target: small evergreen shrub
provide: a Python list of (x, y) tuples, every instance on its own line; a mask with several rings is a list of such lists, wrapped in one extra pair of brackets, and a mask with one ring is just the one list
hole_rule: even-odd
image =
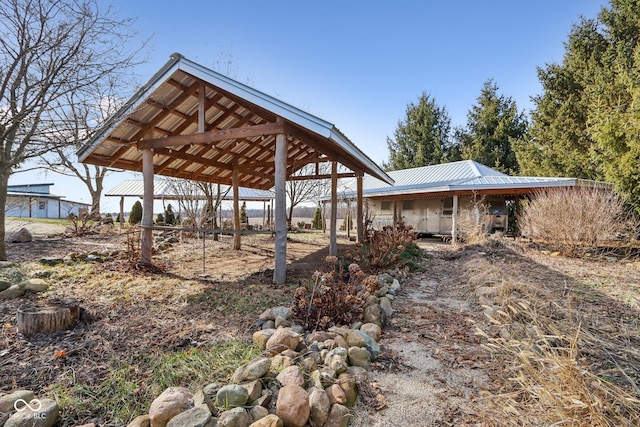
[(133, 205), (130, 212), (129, 219), (129, 223), (132, 224), (138, 224), (141, 222), (142, 218), (142, 205), (140, 201), (136, 201)]

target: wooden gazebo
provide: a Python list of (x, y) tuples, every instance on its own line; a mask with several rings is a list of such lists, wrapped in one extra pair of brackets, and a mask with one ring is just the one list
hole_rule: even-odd
[[(358, 198), (362, 198), (362, 177), (366, 173), (392, 185), (394, 181), (332, 124), (272, 97), (191, 61), (176, 53), (107, 123), (78, 153), (80, 162), (143, 172), (144, 192), (141, 250), (141, 263), (151, 264), (154, 174), (232, 185), (237, 195), (239, 186), (260, 189), (275, 189), (275, 250), (274, 283), (284, 283), (286, 276), (286, 206), (285, 183), (287, 179), (332, 179), (332, 198), (335, 202), (338, 177), (356, 176), (358, 184)], [(331, 161), (333, 172), (329, 175), (314, 174), (307, 176), (293, 175), (304, 166)], [(336, 254), (336, 204), (332, 203), (330, 254)], [(357, 219), (358, 235), (362, 237), (362, 203), (358, 203)], [(234, 197), (235, 229), (239, 231), (238, 199)], [(337, 163), (347, 167), (352, 172), (337, 174)], [(234, 247), (240, 248), (240, 234), (235, 234)]]

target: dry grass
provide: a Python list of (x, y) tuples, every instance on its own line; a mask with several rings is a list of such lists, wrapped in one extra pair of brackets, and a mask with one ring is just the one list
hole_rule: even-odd
[(503, 387), (497, 394), (486, 393), (490, 413), (503, 420), (506, 426), (640, 426), (640, 391), (637, 385), (633, 368), (640, 360), (640, 354), (632, 344), (638, 331), (636, 325), (618, 323), (616, 333), (606, 332), (600, 328), (603, 318), (610, 320), (608, 316), (576, 309), (575, 305), (580, 303), (576, 295), (564, 289), (565, 298), (559, 300), (550, 283), (544, 288), (507, 269), (504, 265), (485, 256), (474, 255), (463, 266), (469, 293), (477, 297), (485, 310), (487, 324), (477, 328), (477, 334), (485, 338), (486, 342), (482, 346), (493, 354)]

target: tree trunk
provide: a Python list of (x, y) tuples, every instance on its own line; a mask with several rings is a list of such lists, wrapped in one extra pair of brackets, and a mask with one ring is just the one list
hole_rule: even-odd
[(93, 188), (89, 187), (91, 198), (92, 198), (91, 215), (95, 215), (100, 216), (100, 209), (101, 208), (100, 203), (101, 194), (103, 189), (103, 181), (104, 177), (96, 175), (95, 180), (95, 191)]
[(5, 261), (7, 260), (5, 238), (5, 215), (7, 196), (7, 189), (10, 172), (0, 173), (0, 260)]
[(287, 219), (287, 222), (288, 228), (291, 228), (292, 224), (292, 221), (293, 207), (294, 209), (293, 202), (289, 208), (289, 211)]
[(17, 321), (17, 328), (19, 332), (25, 335), (47, 332), (53, 332), (67, 329), (73, 326), (79, 320), (80, 308), (77, 300), (73, 299), (62, 299), (64, 300), (53, 301), (44, 306), (40, 306), (32, 304), (26, 304), (18, 308), (16, 317)]

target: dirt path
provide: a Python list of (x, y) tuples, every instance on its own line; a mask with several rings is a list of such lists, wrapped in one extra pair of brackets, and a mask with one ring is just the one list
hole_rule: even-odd
[(447, 259), (450, 253), (448, 247), (438, 244), (423, 244), (423, 248), (433, 257), (426, 262), (428, 272), (411, 274), (407, 279), (405, 286), (394, 303), (395, 312), (391, 322), (391, 327), (386, 329), (381, 343), (386, 350), (385, 354), (393, 360), (397, 354), (396, 364), (384, 360), (372, 377), (379, 384), (389, 403), (388, 408), (378, 412), (359, 411), (353, 425), (358, 427), (371, 426), (473, 426), (489, 425), (477, 409), (479, 405), (477, 401), (483, 391), (493, 387), (486, 369), (488, 362), (479, 350), (479, 339), (474, 334), (474, 324), (481, 320), (482, 313), (460, 293), (459, 283), (461, 278), (459, 261)]

